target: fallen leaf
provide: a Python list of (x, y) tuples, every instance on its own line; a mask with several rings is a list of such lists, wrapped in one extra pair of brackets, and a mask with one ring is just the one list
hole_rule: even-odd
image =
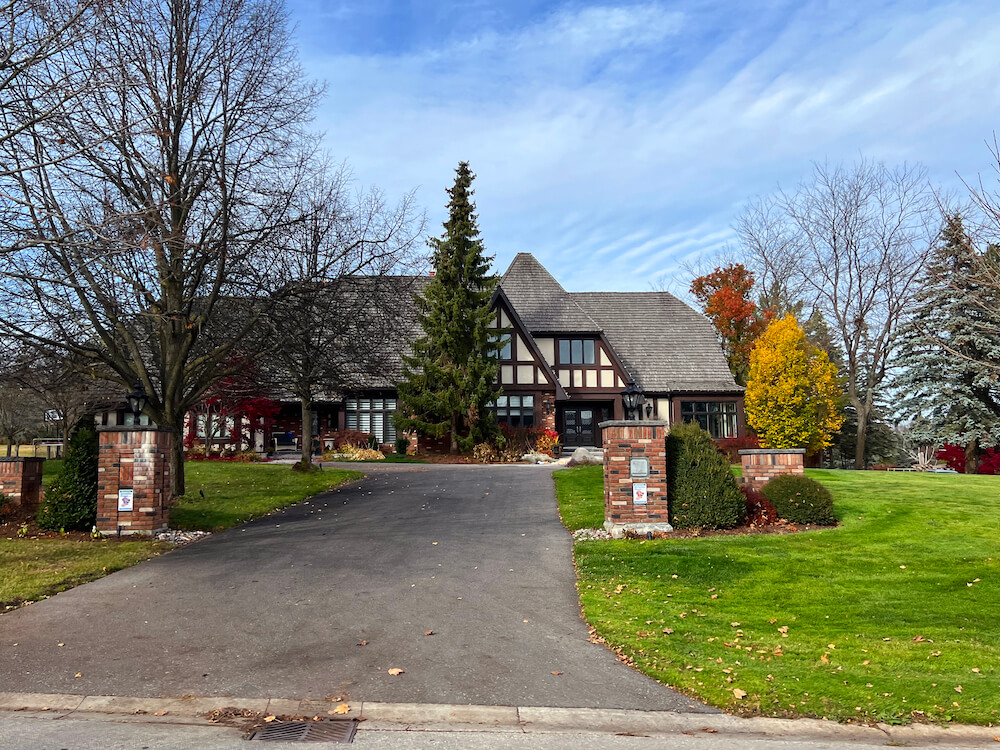
[(80, 678), (83, 676), (82, 673), (79, 672), (75, 674), (75, 678)]
[(736, 627), (740, 626), (740, 623), (738, 622), (732, 622), (731, 625), (732, 627)]
[(397, 676), (404, 673), (405, 670), (398, 668), (389, 668), (391, 669), (387, 670), (389, 674), (393, 676)]
[(978, 668), (972, 668), (971, 672), (979, 674), (981, 670)]
[(155, 712), (154, 711), (154, 716), (164, 716), (168, 714), (168, 710), (163, 710)]
[(674, 630), (670, 628), (666, 628), (662, 630), (663, 634), (669, 635), (674, 633)]
[(367, 646), (368, 642), (365, 640), (360, 641), (362, 642), (357, 643), (357, 646)]
[(924, 642), (925, 639), (920, 635), (916, 635), (912, 640), (914, 642)]
[(707, 733), (717, 733), (719, 729), (708, 727), (703, 727), (702, 726), (701, 731)]
[(963, 689), (961, 685), (959, 685), (954, 688), (955, 692), (962, 693), (963, 691)]
[(429, 630), (424, 633), (424, 636), (431, 636), (435, 634), (435, 631), (431, 630)]
[(63, 647), (65, 644), (62, 642), (61, 642), (56, 645), (59, 647)]
[(736, 698), (741, 700), (747, 696), (747, 693), (741, 689), (737, 688), (733, 689), (733, 693)]
[(277, 717), (275, 715), (272, 715), (265, 717), (264, 721), (268, 723), (274, 722), (275, 721)]
[(821, 657), (821, 662), (825, 663), (829, 663), (828, 655), (828, 651), (827, 653), (824, 653)]
[(558, 676), (563, 674), (563, 672), (559, 671), (551, 671), (551, 674), (555, 676)]
[(335, 714), (344, 714), (349, 713), (350, 707), (347, 703), (342, 703), (336, 707), (333, 711), (328, 713)]

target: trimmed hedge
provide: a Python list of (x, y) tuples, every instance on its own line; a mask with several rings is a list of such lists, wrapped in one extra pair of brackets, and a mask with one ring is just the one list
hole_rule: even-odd
[(796, 475), (781, 475), (772, 479), (763, 486), (762, 491), (764, 495), (776, 509), (780, 517), (794, 523), (826, 525), (836, 525), (836, 518), (833, 512), (832, 496), (828, 489), (818, 482), (808, 477)]
[(670, 523), (676, 528), (731, 528), (737, 526), (746, 513), (746, 501), (738, 486), (725, 456), (719, 452), (709, 434), (693, 422), (672, 426), (667, 438), (668, 490)]

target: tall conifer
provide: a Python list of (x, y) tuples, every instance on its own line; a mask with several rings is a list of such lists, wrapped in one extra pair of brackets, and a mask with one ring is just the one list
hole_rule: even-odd
[(896, 410), (902, 418), (912, 420), (912, 436), (918, 440), (932, 443), (943, 442), (966, 447), (966, 473), (975, 473), (979, 448), (1000, 444), (1000, 390), (995, 379), (1000, 356), (1000, 308), (978, 280), (982, 258), (964, 229), (961, 216), (948, 216), (926, 269), (916, 311), (904, 330), (898, 364), (903, 370), (893, 385), (902, 396)]
[(450, 451), (466, 450), (494, 435), (497, 429), (496, 422), (488, 407), (501, 393), (497, 388), (499, 342), (489, 328), (495, 317), (491, 309), (492, 296), (498, 282), (490, 272), (491, 256), (486, 256), (477, 223), (471, 185), (474, 177), (467, 162), (459, 162), (453, 187), (449, 189), (449, 216), (442, 236), (428, 241), (433, 253), (434, 276), (417, 302), (423, 335), (413, 344), (412, 355), (404, 357), (404, 379), (398, 385), (400, 405), (396, 418), (397, 428), (439, 438), (450, 434)]

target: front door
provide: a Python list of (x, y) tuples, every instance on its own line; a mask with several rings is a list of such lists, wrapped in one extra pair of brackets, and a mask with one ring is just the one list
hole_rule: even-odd
[(569, 447), (590, 446), (601, 446), (601, 441), (600, 431), (598, 427), (599, 422), (607, 419), (608, 409), (599, 404), (581, 405), (562, 408), (561, 433), (560, 439), (563, 446)]

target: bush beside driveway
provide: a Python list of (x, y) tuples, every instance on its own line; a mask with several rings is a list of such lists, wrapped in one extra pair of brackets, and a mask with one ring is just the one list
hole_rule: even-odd
[[(994, 477), (815, 470), (806, 472), (832, 490), (839, 528), (784, 535), (717, 536), (704, 539), (589, 541), (574, 545), (584, 615), (611, 647), (649, 676), (731, 712), (775, 716), (817, 716), (844, 721), (1000, 723), (1000, 618), (1000, 479)], [(588, 466), (555, 474), (562, 516), (570, 529), (602, 517), (601, 473)]]

